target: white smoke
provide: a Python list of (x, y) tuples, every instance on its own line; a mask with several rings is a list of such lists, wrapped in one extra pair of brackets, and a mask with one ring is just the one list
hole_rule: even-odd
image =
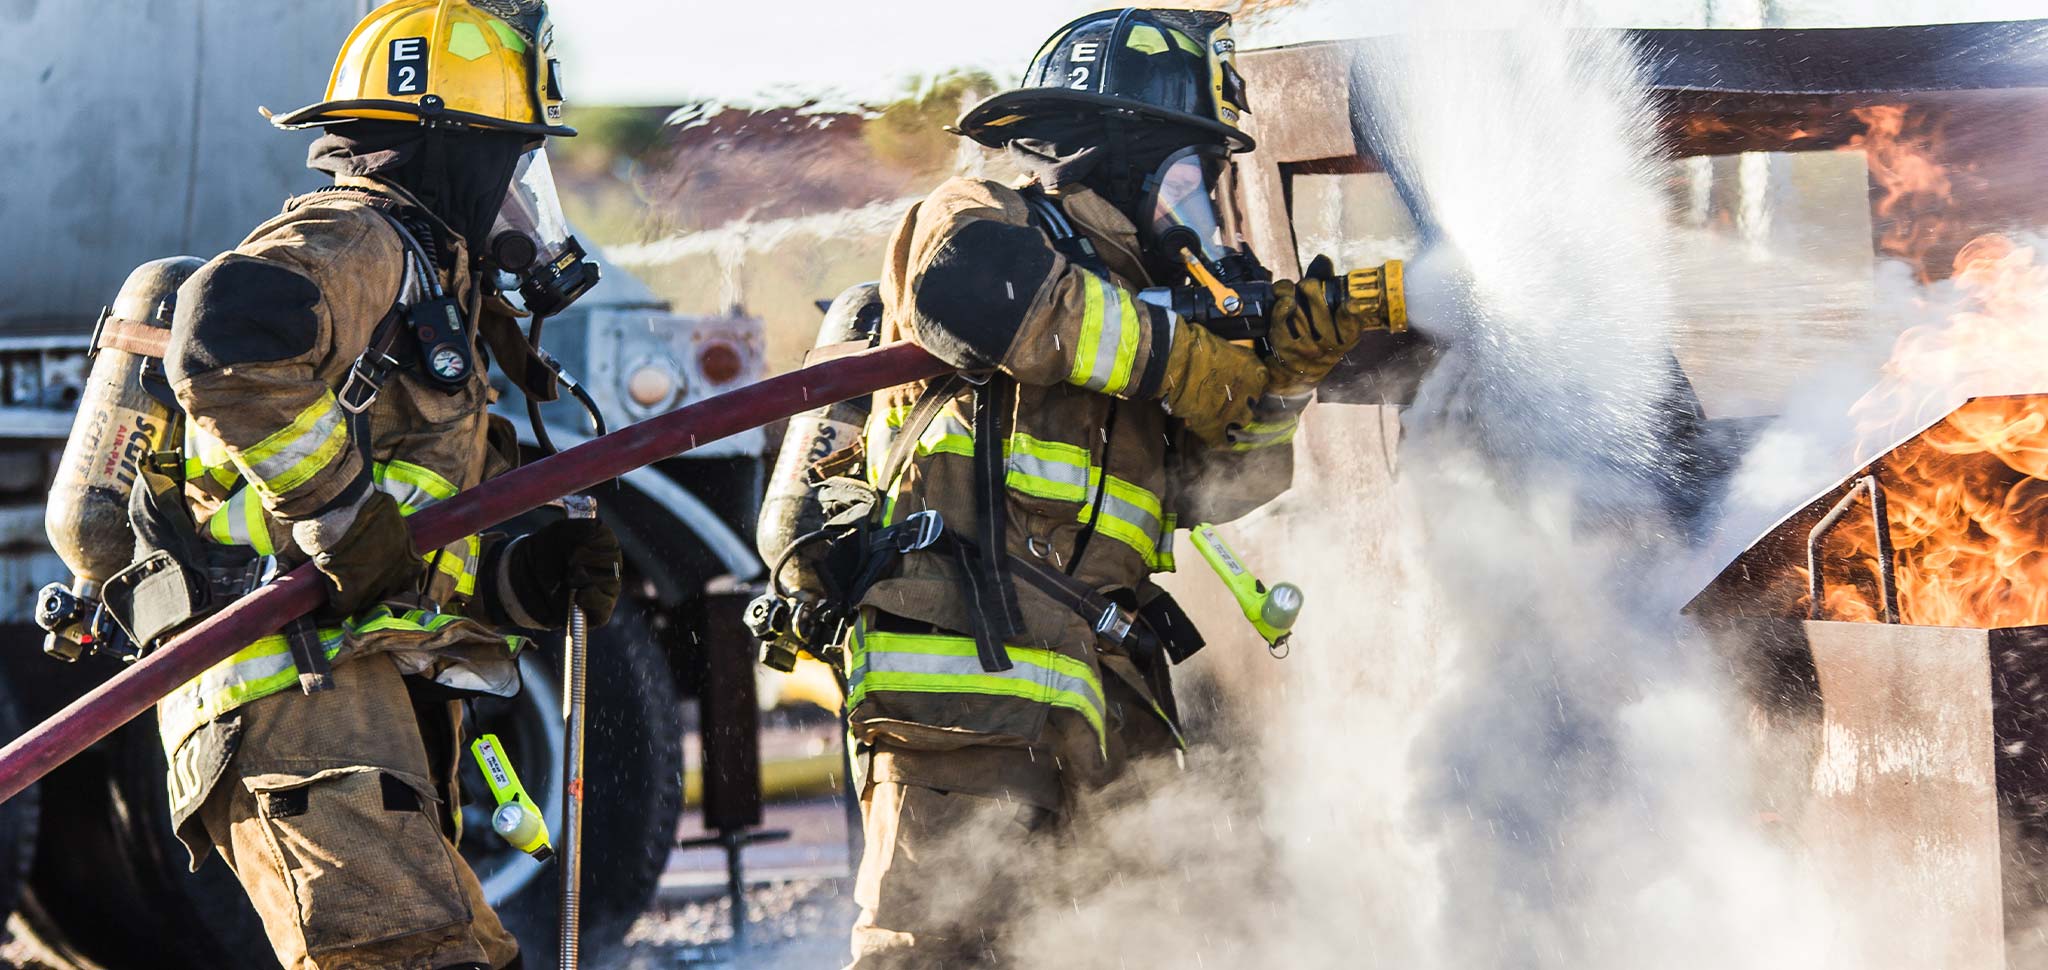
[[(1756, 786), (1739, 693), (1704, 639), (1677, 617), (1686, 595), (1687, 496), (1670, 440), (1674, 275), (1692, 238), (1671, 225), (1652, 160), (1654, 121), (1632, 54), (1611, 35), (1573, 33), (1571, 8), (1498, 3), (1361, 11), (1361, 25), (1407, 32), (1391, 56), (1374, 56), (1365, 84), (1370, 131), (1439, 234), (1409, 267), (1412, 316), (1444, 355), (1403, 420), (1397, 474), (1390, 477), (1375, 411), (1318, 407), (1297, 444), (1297, 490), (1236, 528), (1260, 571), (1302, 583), (1310, 603), (1282, 684), (1246, 698), (1222, 720), (1239, 732), (1193, 754), (1186, 774), (1159, 768), (1151, 797), (1090, 820), (1051, 872), (1026, 871), (1047, 892), (1010, 938), (1011, 955), (1026, 968), (1217, 966), (1488, 968), (1751, 968), (1824, 965), (1845, 918), (1757, 819), (1772, 795)], [(1501, 32), (1443, 33), (1473, 23)]]

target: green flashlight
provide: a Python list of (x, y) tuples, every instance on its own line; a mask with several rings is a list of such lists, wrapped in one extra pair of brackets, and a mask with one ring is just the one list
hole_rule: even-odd
[(1284, 582), (1268, 587), (1257, 578), (1221, 537), (1212, 524), (1204, 523), (1192, 527), (1191, 537), (1197, 549), (1231, 592), (1245, 617), (1268, 644), (1275, 656), (1285, 656), (1287, 640), (1305, 602), (1303, 591), (1295, 584)]

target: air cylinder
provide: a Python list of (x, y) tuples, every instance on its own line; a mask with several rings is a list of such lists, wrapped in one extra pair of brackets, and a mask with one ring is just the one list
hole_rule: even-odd
[[(871, 398), (863, 397), (807, 411), (791, 419), (765, 493), (757, 533), (757, 549), (771, 567), (792, 541), (823, 526), (824, 516), (817, 497), (809, 486), (808, 471), (815, 462), (856, 443), (871, 411)], [(821, 348), (852, 342), (872, 342), (878, 333), (883, 308), (877, 283), (862, 283), (844, 290), (828, 307), (814, 346)], [(781, 579), (792, 588), (818, 589), (802, 566), (792, 565)]]
[(169, 407), (145, 389), (143, 371), (150, 358), (107, 343), (110, 323), (169, 331), (178, 287), (204, 263), (198, 258), (179, 255), (144, 263), (131, 272), (95, 333), (92, 364), (46, 506), (45, 526), (53, 548), (74, 574), (73, 591), (84, 599), (95, 599), (98, 584), (130, 563), (134, 553), (134, 540), (128, 518), (129, 498), (144, 460), (162, 446), (173, 416)]

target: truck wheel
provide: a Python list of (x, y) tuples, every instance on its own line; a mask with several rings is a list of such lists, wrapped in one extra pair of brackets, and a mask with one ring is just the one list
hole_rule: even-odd
[[(164, 785), (165, 765), (153, 718), (146, 715), (57, 771), (40, 785), (48, 812), (19, 912), (33, 942), (54, 962), (81, 970), (277, 970), (262, 926), (234, 877), (217, 858), (190, 874), (185, 850), (170, 830)], [(681, 809), (682, 756), (679, 705), (671, 676), (643, 613), (623, 601), (612, 623), (592, 634), (586, 768), (583, 952), (592, 965), (618, 948), (631, 924), (649, 904), (672, 846)], [(557, 950), (558, 871), (510, 848), (489, 829), (488, 791), (467, 762), (464, 791), (478, 803), (465, 807), (464, 849), (499, 915), (522, 943), (527, 968), (552, 968)], [(504, 739), (529, 790), (558, 825), (562, 749), (558, 645), (548, 642), (521, 661), (526, 684), (519, 698), (479, 700), (471, 732), (491, 731)], [(34, 824), (0, 827), (0, 866), (15, 840), (39, 838)], [(0, 820), (32, 803), (19, 799), (0, 807)]]
[[(0, 806), (0, 914), (15, 910), (34, 855), (39, 819), (40, 786), (33, 786)], [(20, 735), (25, 726), (13, 696), (0, 690), (0, 737), (14, 738)]]
[[(586, 965), (602, 965), (618, 950), (633, 922), (649, 907), (673, 846), (682, 807), (682, 734), (679, 699), (663, 652), (642, 609), (624, 600), (609, 625), (592, 632), (589, 656), (582, 903), (582, 954)], [(464, 763), (464, 790), (474, 802), (465, 807), (463, 850), (502, 920), (521, 942), (526, 968), (554, 968), (559, 949), (559, 859), (542, 864), (506, 844), (490, 828), (489, 794), (472, 760)], [(563, 751), (560, 644), (551, 640), (522, 659), (524, 687), (519, 697), (476, 701), (468, 734), (495, 733), (504, 742), (524, 783), (560, 837)]]
[(48, 812), (41, 828), (36, 858), (19, 912), (35, 943), (58, 961), (81, 970), (128, 970), (132, 968), (270, 970), (277, 968), (259, 921), (234, 877), (217, 858), (196, 873), (188, 872), (188, 855), (170, 829), (165, 790), (165, 764), (153, 717), (145, 715), (51, 774), (42, 784)]

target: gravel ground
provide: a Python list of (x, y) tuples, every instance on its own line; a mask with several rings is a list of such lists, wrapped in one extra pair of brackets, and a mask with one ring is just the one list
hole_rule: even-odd
[[(670, 901), (643, 916), (628, 934), (629, 956), (604, 970), (664, 970), (681, 967), (744, 967), (750, 970), (832, 970), (846, 961), (847, 930), (856, 914), (847, 879), (816, 879), (786, 881), (755, 886), (748, 893), (750, 947), (736, 953), (729, 944), (730, 902), (723, 896)], [(46, 970), (24, 943), (9, 941), (0, 945), (0, 966), (14, 970)]]
[(847, 879), (824, 880), (795, 880), (755, 886), (748, 893), (748, 949), (735, 955), (729, 945), (730, 902), (724, 896), (668, 903), (642, 917), (628, 934), (631, 956), (618, 970), (648, 970), (680, 966), (743, 966), (753, 970), (828, 970), (845, 964), (848, 931), (856, 913)]

